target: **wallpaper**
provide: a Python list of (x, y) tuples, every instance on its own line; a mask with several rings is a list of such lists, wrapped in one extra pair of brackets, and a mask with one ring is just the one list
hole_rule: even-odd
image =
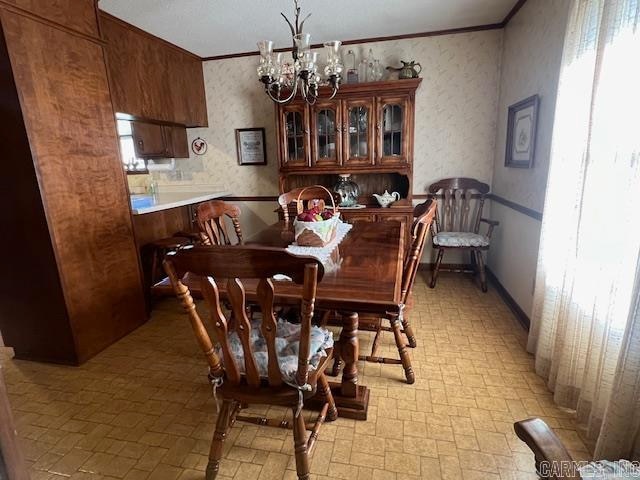
[[(424, 193), (430, 183), (448, 176), (472, 176), (486, 182), (491, 182), (495, 152), (495, 137), (502, 30), (479, 32), (355, 45), (343, 47), (343, 55), (352, 48), (358, 56), (367, 54), (369, 48), (384, 65), (400, 66), (399, 59), (421, 62), (423, 82), (416, 95), (416, 117), (414, 171), (414, 193)], [(274, 106), (262, 91), (256, 77), (257, 56), (204, 62), (204, 71), (209, 121), (209, 128), (189, 129), (189, 141), (201, 136), (209, 143), (206, 155), (176, 160), (177, 171), (154, 174), (160, 184), (197, 185), (217, 185), (238, 195), (274, 195), (278, 193), (278, 164), (276, 151)], [(268, 166), (239, 166), (237, 162), (235, 128), (262, 127), (266, 129)]]
[[(565, 31), (570, 1), (564, 0), (528, 0), (520, 11), (510, 22), (504, 31), (504, 48), (502, 60), (495, 165), (493, 177), (493, 192), (507, 199), (538, 211), (543, 210), (550, 151), (555, 104)], [(508, 168), (504, 166), (508, 106), (535, 94), (539, 94), (540, 98), (536, 151), (533, 169)]]

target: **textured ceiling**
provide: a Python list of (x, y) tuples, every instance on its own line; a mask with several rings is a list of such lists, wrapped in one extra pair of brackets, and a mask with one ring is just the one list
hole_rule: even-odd
[[(142, 29), (203, 57), (222, 55), (256, 50), (256, 42), (262, 39), (270, 39), (276, 41), (276, 47), (288, 47), (290, 43), (289, 29), (279, 13), (282, 12), (292, 18), (293, 0), (100, 0), (99, 5), (101, 9)], [(500, 23), (514, 6), (516, 0), (300, 0), (303, 16), (312, 13), (304, 28), (305, 32), (311, 33), (313, 44), (334, 39), (345, 40), (416, 33), (489, 24)]]

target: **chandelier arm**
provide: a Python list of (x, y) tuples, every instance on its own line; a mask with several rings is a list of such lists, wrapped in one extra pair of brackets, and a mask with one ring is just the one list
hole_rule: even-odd
[(277, 83), (275, 82), (265, 86), (266, 92), (271, 99), (273, 101), (279, 104), (284, 104), (290, 102), (294, 98), (297, 93), (297, 82), (295, 82), (290, 95), (286, 99), (282, 99), (273, 95), (271, 87)]

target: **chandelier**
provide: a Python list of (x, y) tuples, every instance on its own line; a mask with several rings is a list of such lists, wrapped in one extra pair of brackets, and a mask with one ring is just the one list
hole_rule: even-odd
[[(290, 27), (293, 43), (291, 50), (293, 63), (285, 62), (282, 53), (274, 52), (274, 42), (265, 40), (258, 43), (261, 58), (257, 71), (260, 82), (264, 85), (265, 91), (274, 102), (281, 104), (287, 103), (293, 100), (299, 91), (308, 104), (314, 104), (319, 97), (319, 88), (323, 80), (319, 72), (318, 61), (318, 52), (311, 52), (311, 35), (303, 32), (303, 27), (310, 14), (300, 21), (300, 8), (298, 4), (298, 0), (294, 0), (295, 18), (294, 24), (282, 13), (280, 13)], [(324, 44), (327, 57), (327, 62), (323, 72), (325, 81), (333, 89), (329, 99), (333, 99), (338, 91), (343, 69), (340, 57), (341, 41), (331, 41)]]

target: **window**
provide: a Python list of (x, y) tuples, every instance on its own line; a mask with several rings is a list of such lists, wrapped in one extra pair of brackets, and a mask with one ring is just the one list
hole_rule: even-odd
[(127, 120), (117, 120), (117, 128), (119, 139), (121, 156), (125, 171), (130, 174), (141, 173), (148, 173), (147, 166), (145, 160), (137, 157), (135, 150), (131, 122)]

